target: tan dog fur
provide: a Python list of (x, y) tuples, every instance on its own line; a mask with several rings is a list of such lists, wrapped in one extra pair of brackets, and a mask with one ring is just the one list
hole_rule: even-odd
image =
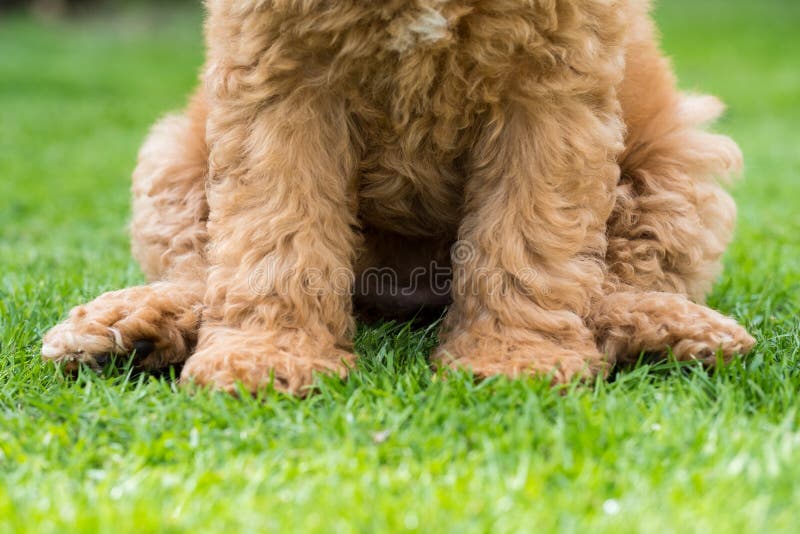
[(557, 382), (594, 375), (646, 351), (709, 362), (748, 352), (755, 341), (735, 322), (702, 305), (732, 234), (736, 207), (717, 181), (740, 168), (741, 156), (733, 141), (701, 129), (723, 110), (714, 98), (682, 95), (658, 46), (645, 0), (209, 0), (204, 82), (184, 115), (168, 117), (156, 126), (141, 152), (134, 178), (133, 251), (152, 284), (111, 293), (76, 309), (44, 338), (43, 355), (50, 360), (95, 363), (97, 354), (132, 352), (137, 341), (151, 341), (154, 349), (140, 364), (150, 369), (186, 361), (181, 379), (232, 392), (239, 382), (252, 391), (270, 382), (288, 392), (303, 393), (316, 371), (344, 374), (353, 363), (353, 275), (386, 262), (393, 242), (435, 258), (454, 242), (452, 300), (433, 359), (437, 365), (471, 369), (478, 376), (551, 373)]

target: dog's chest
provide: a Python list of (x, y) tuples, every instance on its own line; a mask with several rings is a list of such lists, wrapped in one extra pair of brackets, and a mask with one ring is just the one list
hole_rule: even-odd
[(530, 32), (519, 31), (531, 9), (528, 0), (508, 0), (500, 7), (492, 0), (390, 0), (344, 3), (337, 7), (300, 9), (311, 4), (297, 0), (285, 0), (286, 12), (276, 11), (273, 49), (279, 51), (281, 59), (278, 80), (288, 88), (309, 86), (343, 98), (353, 119), (352, 137), (362, 149), (360, 188), (361, 218), (371, 224), (418, 234), (452, 233), (460, 218), (466, 174), (465, 164), (492, 106), (499, 106), (518, 72), (518, 53), (521, 47), (512, 40), (521, 35), (527, 39)]
[(387, 27), (386, 47), (401, 54), (411, 53), (415, 50), (437, 44), (451, 37), (453, 29), (457, 24), (463, 10), (454, 10), (443, 1), (433, 0), (408, 11), (390, 21)]
[(340, 87), (347, 97), (364, 150), (360, 180), (361, 217), (367, 222), (380, 227), (403, 230), (412, 234), (453, 234), (461, 216), (466, 173), (464, 163), (490, 102), (484, 97), (488, 94), (498, 94), (498, 90), (486, 89), (487, 83), (497, 83), (499, 77), (490, 80), (477, 63), (462, 33), (469, 22), (470, 10), (451, 2), (431, 2), (419, 9), (410, 10), (388, 22), (372, 61), (353, 64), (355, 75)]

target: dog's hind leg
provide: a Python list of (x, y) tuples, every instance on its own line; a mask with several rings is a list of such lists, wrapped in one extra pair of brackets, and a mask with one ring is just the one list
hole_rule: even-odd
[(183, 362), (194, 349), (201, 315), (207, 265), (204, 249), (207, 241), (206, 222), (208, 210), (204, 188), (208, 165), (205, 138), (206, 107), (202, 95), (197, 95), (184, 115), (168, 117), (157, 124), (141, 150), (138, 165), (133, 177), (133, 218), (131, 226), (133, 252), (151, 284), (107, 293), (87, 304), (74, 308), (66, 321), (49, 331), (43, 341), (42, 354), (45, 359), (64, 363), (70, 368), (82, 363), (95, 367), (101, 366), (110, 354), (125, 355), (136, 354), (136, 367), (152, 370)]
[(198, 292), (189, 286), (176, 282), (161, 282), (106, 293), (86, 304), (73, 309), (66, 320), (49, 331), (43, 339), (42, 355), (47, 360), (63, 363), (67, 369), (73, 370), (81, 363), (94, 367), (102, 367), (111, 355), (136, 356), (135, 366), (140, 369), (155, 370), (182, 363), (188, 357), (196, 343), (197, 332), (201, 315), (202, 291)]
[(740, 168), (742, 154), (730, 138), (705, 132), (701, 127), (721, 114), (723, 107), (715, 98), (682, 95), (678, 92), (670, 66), (660, 53), (651, 24), (643, 12), (633, 22), (626, 60), (626, 74), (619, 91), (627, 131), (625, 151), (620, 158), (621, 174), (616, 205), (608, 224), (607, 279), (605, 296), (596, 307), (591, 318), (601, 348), (614, 361), (638, 358), (640, 352), (666, 353), (669, 347), (679, 359), (699, 358), (711, 364), (718, 350), (726, 360), (749, 351), (755, 342), (740, 325), (701, 305), (720, 269), (720, 259), (732, 236), (736, 212), (735, 203), (718, 182)]
[(716, 364), (718, 356), (727, 362), (737, 355), (746, 353), (752, 348), (753, 339), (736, 321), (700, 304), (692, 302), (684, 295), (673, 293), (633, 291), (609, 293), (601, 302), (596, 311), (595, 329), (601, 342), (599, 347), (605, 354), (614, 355), (619, 363), (633, 363), (642, 353), (655, 354), (664, 353), (668, 347), (677, 360), (698, 360), (708, 365)]

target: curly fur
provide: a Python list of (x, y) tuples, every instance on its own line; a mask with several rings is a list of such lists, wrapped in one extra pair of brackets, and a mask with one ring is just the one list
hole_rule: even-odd
[(732, 140), (701, 129), (723, 111), (716, 99), (679, 94), (668, 62), (661, 56), (645, 0), (384, 0), (375, 3), (356, 0), (209, 0), (204, 82), (184, 115), (161, 120), (142, 149), (134, 179), (133, 249), (153, 285), (108, 294), (81, 308), (45, 337), (43, 354), (48, 359), (93, 362), (100, 353), (134, 351), (137, 341), (149, 340), (156, 349), (142, 363), (150, 368), (187, 359), (182, 378), (233, 392), (238, 381), (253, 391), (272, 380), (281, 389), (302, 394), (316, 371), (344, 374), (352, 363), (353, 303), (376, 304), (368, 293), (360, 294), (354, 275), (373, 267), (394, 267), (406, 273), (444, 255), (453, 242), (469, 245), (468, 255), (453, 255), (453, 286), (434, 364), (471, 369), (477, 376), (549, 373), (558, 381), (605, 372), (613, 362), (633, 359), (644, 351), (706, 361), (748, 352), (755, 341), (738, 324), (701, 305), (732, 233), (736, 207), (718, 182), (740, 167), (741, 155)]

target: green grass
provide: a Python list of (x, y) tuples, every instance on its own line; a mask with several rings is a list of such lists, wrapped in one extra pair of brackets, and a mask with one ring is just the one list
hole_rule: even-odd
[(0, 21), (0, 532), (205, 530), (518, 532), (523, 531), (794, 531), (800, 499), (800, 353), (800, 215), (800, 71), (796, 41), (800, 4), (793, 0), (664, 0), (657, 14), (684, 87), (716, 93), (729, 103), (731, 113), (718, 127), (741, 142), (748, 164), (745, 181), (735, 188), (741, 214), (738, 235), (711, 301), (743, 322), (759, 337), (759, 347), (749, 359), (718, 371), (668, 364), (623, 370), (612, 382), (555, 391), (540, 381), (491, 380), (475, 385), (464, 376), (444, 381), (430, 375), (424, 360), (434, 342), (432, 334), (395, 327), (362, 330), (358, 338), (361, 365), (348, 381), (322, 380), (320, 394), (302, 401), (269, 392), (255, 400), (177, 391), (168, 378), (83, 374), (74, 382), (38, 360), (40, 335), (72, 306), (105, 291), (142, 281), (129, 253), (126, 234), (129, 178), (138, 146), (150, 125), (162, 112), (180, 107), (194, 83), (202, 57), (199, 14), (176, 11), (44, 24), (18, 17)]

